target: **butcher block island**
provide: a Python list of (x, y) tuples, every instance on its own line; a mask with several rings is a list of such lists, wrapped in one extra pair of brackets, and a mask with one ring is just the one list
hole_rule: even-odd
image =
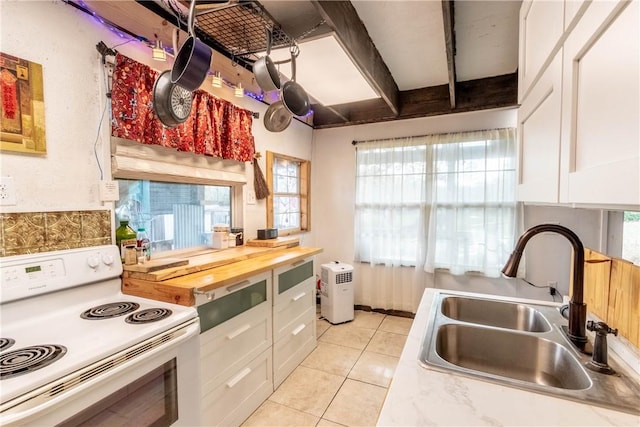
[(169, 260), (172, 267), (159, 269), (131, 268), (123, 273), (122, 293), (183, 305), (196, 307), (200, 321), (201, 425), (238, 426), (253, 413), (316, 347), (316, 292), (314, 268), (314, 255), (323, 252), (321, 248), (293, 246), (286, 244), (281, 246), (243, 246), (217, 251), (205, 251), (187, 257), (188, 264), (175, 265), (176, 259)]
[(322, 252), (322, 248), (303, 247), (299, 246), (286, 247), (241, 246), (218, 251), (209, 251), (188, 257), (188, 263), (175, 267), (171, 267), (148, 272), (138, 270), (140, 265), (124, 266), (122, 292), (128, 294), (188, 306), (195, 306), (195, 295), (208, 292), (232, 283), (243, 280), (253, 275), (276, 268), (289, 263), (293, 263)]

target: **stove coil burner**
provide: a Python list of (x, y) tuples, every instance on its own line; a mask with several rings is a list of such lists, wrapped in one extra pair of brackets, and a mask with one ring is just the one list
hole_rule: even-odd
[(15, 344), (15, 340), (10, 338), (0, 338), (0, 351), (2, 351), (7, 349), (13, 345)]
[(131, 324), (140, 324), (149, 323), (161, 320), (171, 315), (172, 311), (168, 309), (160, 308), (151, 308), (143, 310), (137, 312), (130, 315), (124, 321)]
[(99, 320), (121, 316), (136, 310), (139, 308), (139, 304), (132, 302), (118, 302), (116, 303), (109, 303), (94, 307), (87, 310), (81, 314), (81, 318), (89, 320)]
[(40, 345), (36, 346), (27, 347), (5, 353), (0, 355), (0, 379), (6, 379), (31, 372), (47, 366), (61, 358), (67, 351), (66, 347), (59, 345)]

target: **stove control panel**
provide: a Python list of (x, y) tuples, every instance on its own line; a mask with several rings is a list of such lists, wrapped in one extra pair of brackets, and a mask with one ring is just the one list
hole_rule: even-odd
[(122, 270), (118, 248), (114, 245), (103, 246), (10, 257), (0, 259), (0, 302), (5, 303), (13, 300), (72, 287), (115, 278), (121, 276)]

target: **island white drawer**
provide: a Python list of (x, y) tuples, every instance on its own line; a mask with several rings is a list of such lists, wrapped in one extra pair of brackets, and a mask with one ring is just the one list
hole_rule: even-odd
[(273, 303), (275, 305), (288, 301), (298, 293), (297, 286), (303, 283), (315, 283), (313, 268), (313, 258), (298, 261), (289, 265), (277, 268), (273, 270), (273, 292), (274, 296)]
[(279, 303), (274, 306), (273, 315), (273, 324), (274, 342), (279, 340), (295, 327), (294, 322), (299, 321), (299, 317), (311, 308), (315, 308), (315, 289), (313, 281), (308, 280), (292, 288), (295, 293), (286, 293), (290, 296), (286, 300), (281, 298)]
[(200, 335), (201, 380), (203, 384), (212, 383), (216, 385), (221, 382), (223, 377), (233, 370), (247, 363), (272, 345), (272, 322), (271, 307), (265, 302)]
[(272, 370), (272, 350), (270, 348), (260, 354), (248, 364), (225, 376), (219, 386), (203, 388), (202, 413), (202, 425), (211, 426), (238, 426), (270, 396), (273, 391)]
[(315, 307), (311, 307), (307, 312), (302, 315), (290, 331), (284, 337), (273, 344), (273, 352), (274, 388), (278, 387), (286, 377), (316, 348), (315, 317)]

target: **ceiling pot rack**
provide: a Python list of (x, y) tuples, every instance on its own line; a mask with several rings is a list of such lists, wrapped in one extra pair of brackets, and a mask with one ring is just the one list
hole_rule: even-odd
[[(200, 40), (219, 53), (234, 61), (251, 72), (253, 64), (257, 59), (256, 54), (265, 51), (268, 43), (264, 28), (270, 29), (272, 33), (272, 49), (292, 46), (296, 41), (289, 36), (259, 2), (253, 1), (234, 0), (227, 4), (217, 5), (203, 5), (197, 13), (198, 21), (194, 29), (194, 33)], [(182, 30), (188, 32), (188, 17), (171, 0), (157, 0), (151, 1), (137, 0), (135, 1)], [(191, 2), (180, 2), (187, 5)], [(237, 25), (242, 22), (242, 26)]]

